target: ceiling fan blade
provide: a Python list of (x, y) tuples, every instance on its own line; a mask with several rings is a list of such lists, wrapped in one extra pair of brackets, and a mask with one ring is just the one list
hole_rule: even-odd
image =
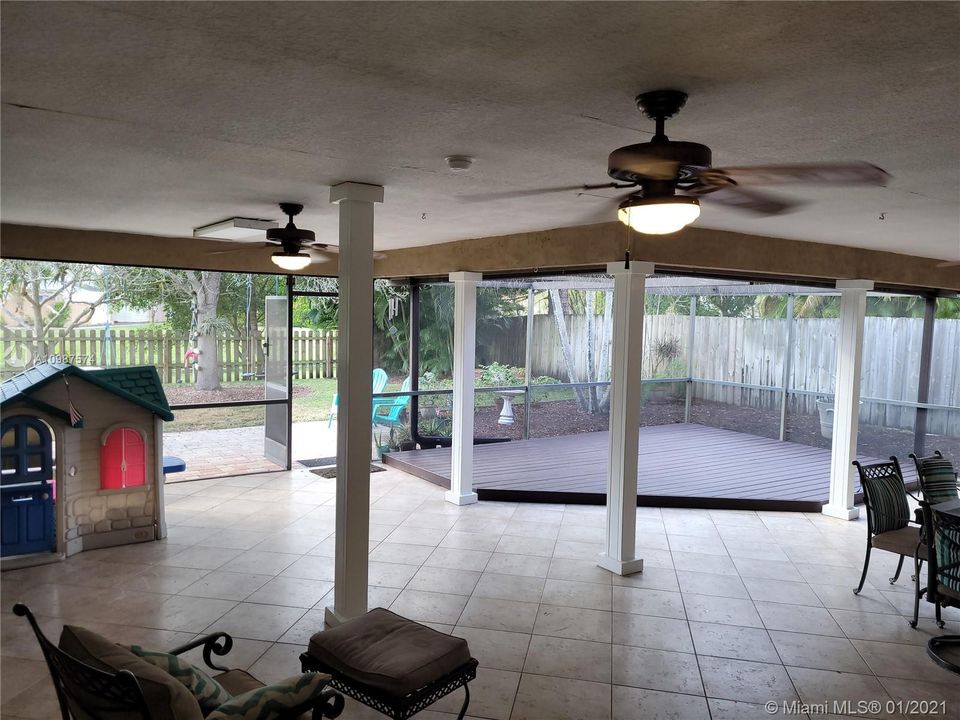
[(557, 193), (613, 188), (633, 187), (633, 184), (615, 183), (607, 183), (603, 184), (567, 186), (526, 190), (518, 190), (502, 192), (458, 196), (459, 199), (465, 202), (487, 202), (506, 199), (529, 197)]
[[(328, 257), (335, 255), (339, 253), (339, 246), (321, 243), (315, 243), (317, 244), (304, 246), (304, 249), (309, 252)], [(372, 255), (374, 259), (382, 259), (386, 258), (386, 254), (375, 250)]]
[(221, 250), (207, 252), (206, 255), (220, 255), (244, 252), (248, 253), (255, 250), (258, 247), (272, 247), (269, 245), (264, 244), (260, 246), (251, 246)]
[(784, 199), (764, 193), (743, 189), (735, 185), (726, 185), (712, 191), (708, 190), (703, 192), (692, 191), (688, 193), (707, 201), (765, 216), (779, 215), (796, 209), (805, 203)]
[(850, 162), (848, 163), (821, 163), (757, 166), (714, 168), (707, 168), (698, 173), (701, 181), (708, 184), (712, 184), (711, 175), (724, 183), (731, 179), (738, 185), (801, 184), (836, 185), (886, 185), (891, 176), (879, 167), (863, 162)]
[(960, 260), (956, 261), (948, 261), (942, 262), (937, 264), (936, 268), (943, 268), (956, 267), (960, 266)]

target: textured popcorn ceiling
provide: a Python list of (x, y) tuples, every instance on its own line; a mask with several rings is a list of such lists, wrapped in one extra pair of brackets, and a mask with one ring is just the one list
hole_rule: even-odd
[[(336, 242), (336, 208), (328, 204), (328, 185), (350, 179), (386, 185), (386, 203), (378, 210), (377, 245), (383, 249), (605, 221), (615, 215), (602, 198), (564, 195), (467, 205), (458, 195), (605, 181), (606, 153), (619, 146), (648, 139), (652, 126), (634, 108), (637, 92), (672, 85), (692, 94), (681, 116), (667, 126), (671, 137), (710, 144), (716, 165), (859, 159), (879, 164), (895, 176), (890, 188), (788, 190), (783, 194), (818, 201), (787, 217), (761, 219), (705, 205), (698, 226), (954, 259), (960, 258), (960, 9), (957, 3), (198, 3), (6, 3), (2, 6), (2, 211), (6, 222), (176, 235), (230, 216), (279, 217), (274, 202), (291, 199), (308, 205), (301, 224)], [(444, 155), (475, 155), (473, 171), (457, 175), (444, 168)]]

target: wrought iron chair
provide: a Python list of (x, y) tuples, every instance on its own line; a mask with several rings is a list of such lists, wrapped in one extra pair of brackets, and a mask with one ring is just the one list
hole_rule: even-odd
[[(930, 556), (936, 556), (935, 594), (939, 601), (936, 606), (938, 625), (943, 626), (940, 610), (942, 605), (960, 607), (960, 518), (932, 509), (930, 513), (933, 527), (933, 544), (934, 551)], [(960, 673), (960, 635), (943, 635), (928, 640), (927, 649), (928, 655), (939, 665), (955, 673)]]
[(916, 584), (916, 594), (920, 594), (919, 581), (920, 567), (927, 558), (927, 548), (921, 537), (919, 525), (911, 526), (911, 515), (905, 487), (897, 458), (891, 457), (890, 462), (886, 462), (864, 465), (857, 461), (852, 462), (858, 471), (867, 513), (867, 544), (863, 568), (859, 584), (853, 592), (858, 595), (862, 590), (867, 575), (871, 552), (874, 547), (899, 555), (899, 560), (895, 574), (889, 581), (892, 585), (898, 580), (905, 556), (914, 559), (916, 573), (913, 578)]
[(122, 670), (116, 673), (105, 672), (77, 660), (61, 650), (45, 637), (28, 607), (18, 602), (12, 609), (15, 614), (27, 618), (37, 638), (52, 678), (63, 720), (72, 720), (76, 718), (99, 717), (104, 713), (129, 713), (134, 716), (138, 715), (146, 720), (150, 718), (149, 709), (138, 680), (130, 671)]
[[(98, 669), (76, 659), (53, 644), (42, 632), (33, 614), (26, 605), (17, 602), (12, 609), (15, 615), (27, 618), (42, 650), (55, 688), (63, 720), (86, 720), (104, 717), (139, 717), (145, 720), (150, 720), (153, 716), (140, 684), (135, 675), (127, 669), (115, 673)], [(169, 652), (175, 656), (201, 647), (205, 664), (210, 668), (223, 672), (216, 679), (220, 680), (232, 672), (214, 662), (213, 657), (226, 655), (232, 649), (233, 640), (227, 633), (219, 632), (196, 639)], [(287, 710), (281, 717), (290, 720), (300, 719), (305, 712), (310, 712), (312, 720), (339, 717), (345, 704), (342, 695), (328, 688), (303, 705)]]
[[(957, 482), (957, 475), (950, 461), (945, 458), (940, 451), (935, 451), (932, 456), (920, 457), (912, 453), (908, 456), (914, 461), (921, 492), (923, 496), (919, 502), (923, 520), (922, 535), (925, 539), (934, 538), (933, 518), (929, 507), (939, 503), (960, 499)], [(944, 623), (940, 618), (940, 608), (943, 601), (937, 590), (938, 559), (936, 552), (930, 552), (927, 566), (927, 584), (917, 597), (912, 625), (916, 626), (918, 620), (920, 595), (926, 595), (927, 601), (935, 604), (938, 627), (943, 627)]]

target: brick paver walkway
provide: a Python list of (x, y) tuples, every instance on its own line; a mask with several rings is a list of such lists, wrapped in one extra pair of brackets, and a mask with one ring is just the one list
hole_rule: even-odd
[[(273, 471), (283, 469), (263, 456), (264, 428), (259, 426), (241, 428), (164, 433), (164, 454), (177, 456), (186, 461), (187, 468), (185, 472), (173, 474), (168, 477), (168, 483), (205, 478)], [(326, 422), (295, 423), (293, 427), (294, 451), (294, 460), (333, 457), (336, 453), (336, 423), (329, 429)]]

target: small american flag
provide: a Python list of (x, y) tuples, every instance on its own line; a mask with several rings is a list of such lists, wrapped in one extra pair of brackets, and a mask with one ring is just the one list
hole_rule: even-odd
[(75, 428), (83, 427), (84, 416), (79, 412), (72, 402), (69, 402), (69, 414), (71, 426)]
[(84, 424), (84, 416), (74, 405), (70, 396), (70, 392), (69, 383), (65, 375), (63, 379), (66, 389), (68, 404), (69, 416), (71, 427), (76, 428), (82, 428)]

